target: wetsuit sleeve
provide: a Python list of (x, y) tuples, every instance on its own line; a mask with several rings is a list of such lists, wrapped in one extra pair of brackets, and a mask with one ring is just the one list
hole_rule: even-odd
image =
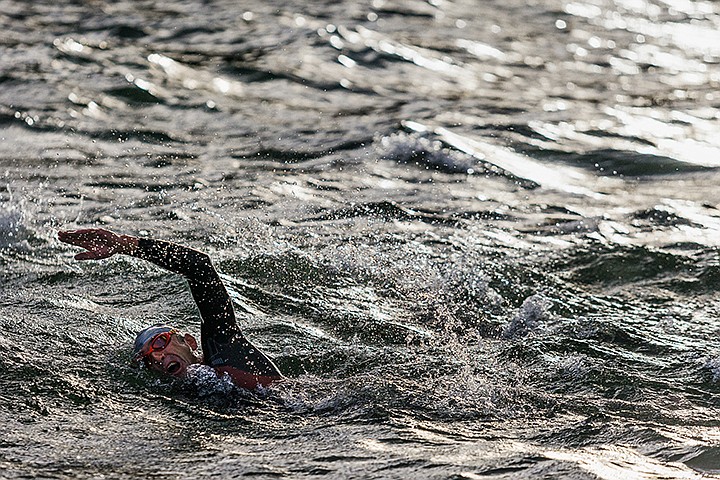
[(187, 280), (194, 300), (199, 310), (201, 318), (201, 337), (204, 346), (205, 339), (212, 338), (219, 342), (228, 342), (234, 337), (241, 334), (237, 324), (231, 300), (218, 274), (214, 268), (208, 255), (193, 249), (172, 243), (158, 240), (146, 239), (139, 239), (138, 246), (133, 256), (153, 263), (172, 272), (183, 275)]

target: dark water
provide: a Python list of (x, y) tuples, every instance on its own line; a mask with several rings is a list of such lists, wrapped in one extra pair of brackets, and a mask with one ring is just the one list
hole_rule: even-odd
[[(481, 1), (462, 0), (342, 2), (126, 1), (0, 1), (0, 305), (0, 478), (379, 478), (484, 479), (554, 478), (611, 479), (709, 478), (720, 472), (720, 259), (720, 135), (720, 3), (687, 0)], [(199, 371), (185, 384), (157, 378), (127, 364), (134, 332), (160, 318), (197, 334), (199, 321), (182, 279), (128, 257), (83, 264), (72, 261), (74, 250), (54, 239), (58, 229), (95, 226), (189, 244), (210, 253), (238, 304), (241, 324), (249, 337), (275, 358), (289, 380), (263, 393), (242, 392)]]

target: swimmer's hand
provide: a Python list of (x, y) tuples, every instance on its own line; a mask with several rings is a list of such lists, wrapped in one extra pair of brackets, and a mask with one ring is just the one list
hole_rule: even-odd
[(127, 235), (120, 235), (105, 229), (96, 228), (94, 229), (87, 229), (60, 231), (58, 233), (58, 239), (62, 242), (81, 247), (88, 251), (79, 253), (73, 257), (77, 260), (98, 260), (110, 257), (116, 254), (123, 254), (132, 255), (138, 247), (138, 238)]

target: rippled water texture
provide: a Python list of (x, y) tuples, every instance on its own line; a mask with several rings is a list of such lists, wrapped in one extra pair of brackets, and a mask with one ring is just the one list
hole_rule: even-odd
[[(720, 326), (720, 193), (720, 120), (720, 3), (688, 0), (484, 1), (459, 0), (258, 2), (214, 1), (0, 1), (0, 425), (0, 478), (231, 478), (624, 479), (709, 478), (720, 473)], [(263, 393), (242, 392), (199, 369), (187, 382), (173, 383), (127, 364), (134, 332), (155, 320), (169, 321), (197, 335), (198, 317), (182, 279), (133, 258), (117, 258), (95, 263), (73, 262), (73, 249), (56, 241), (56, 230), (99, 225), (126, 233), (175, 241), (208, 251), (237, 303), (240, 323), (248, 336), (274, 358), (289, 380)]]

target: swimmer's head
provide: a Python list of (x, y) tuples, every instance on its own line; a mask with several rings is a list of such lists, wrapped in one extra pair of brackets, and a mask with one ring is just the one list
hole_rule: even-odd
[(201, 362), (195, 352), (197, 348), (197, 342), (191, 334), (182, 334), (167, 325), (157, 324), (144, 329), (137, 334), (134, 345), (134, 361), (143, 361), (148, 368), (157, 372), (177, 377), (181, 377), (186, 374), (188, 365)]
[(137, 335), (134, 344), (134, 351), (133, 353), (135, 360), (140, 360), (143, 356), (143, 347), (150, 342), (153, 338), (162, 333), (169, 332), (173, 330), (170, 326), (161, 324), (155, 324), (140, 331)]

